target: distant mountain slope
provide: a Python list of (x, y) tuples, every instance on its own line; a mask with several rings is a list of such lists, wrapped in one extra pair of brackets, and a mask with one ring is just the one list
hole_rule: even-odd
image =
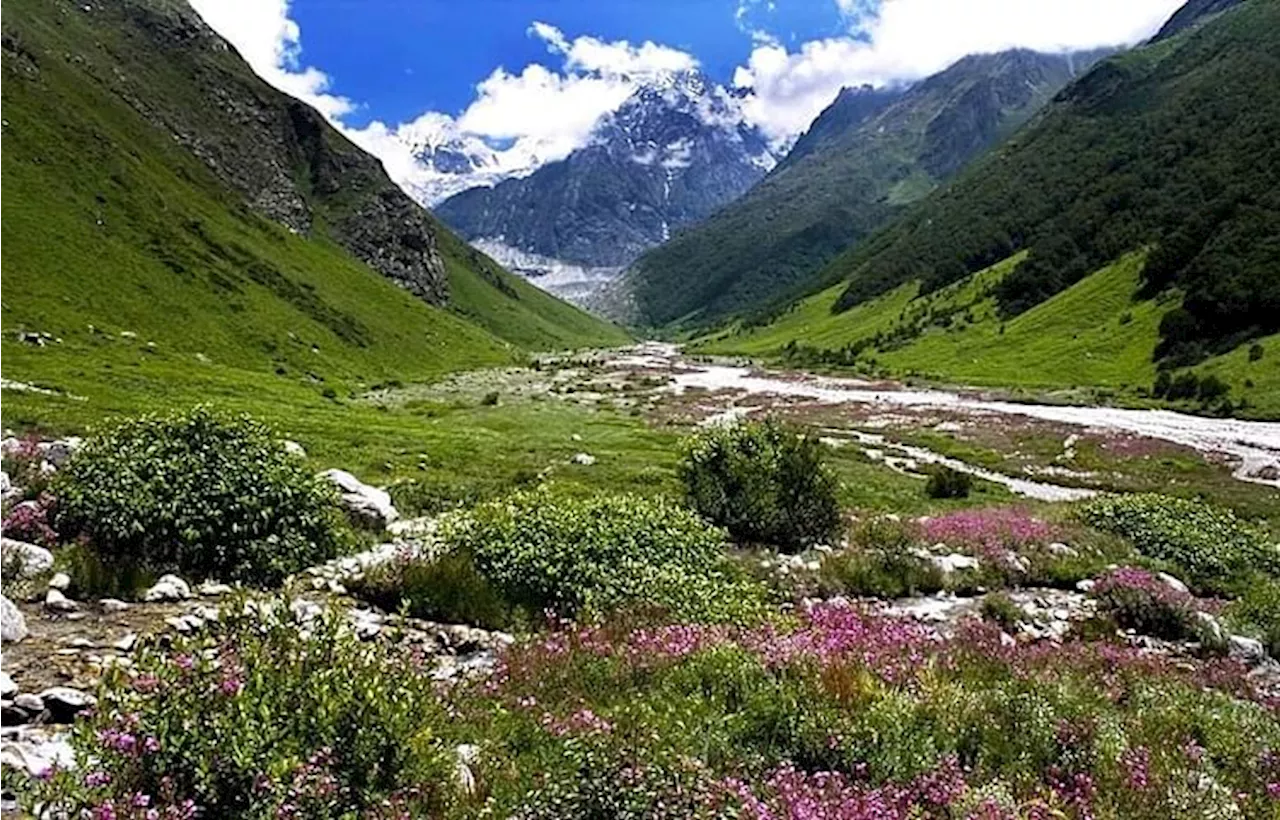
[(824, 274), (827, 282), (847, 277), (849, 284), (835, 306), (842, 311), (916, 279), (925, 291), (935, 290), (1021, 250), (1028, 254), (995, 292), (1006, 317), (1023, 312), (1126, 253), (1153, 247), (1143, 274), (1143, 293), (1173, 292), (1182, 303), (1163, 320), (1157, 357), (1185, 364), (1280, 328), (1280, 125), (1280, 1), (1248, 0), (1196, 28), (1106, 61), (1066, 89), (1038, 122), (980, 161), (888, 229), (835, 260)]
[(660, 326), (686, 318), (699, 325), (766, 303), (807, 281), (827, 260), (887, 221), (975, 156), (1014, 131), (1077, 73), (1093, 62), (1095, 55), (1048, 55), (1027, 51), (971, 56), (900, 93), (861, 89), (844, 91), (772, 174), (741, 199), (639, 259), (628, 274), (638, 324)]
[[(543, 348), (619, 342), (623, 333), (525, 284), (456, 238), (388, 181), (379, 163), (336, 134), (315, 111), (268, 87), (182, 1), (138, 0), (93, 4), (45, 0), (16, 0), (5, 4), (3, 23), (3, 129), (4, 366), (6, 379), (46, 379), (55, 361), (80, 362), (79, 378), (115, 379), (110, 362), (137, 347), (135, 367), (164, 360), (178, 379), (226, 366), (304, 382), (426, 377), (449, 370), (510, 361), (516, 347)], [(41, 348), (29, 334), (48, 333)]]
[(645, 250), (666, 240), (675, 230), (703, 218), (756, 183), (776, 163), (761, 133), (744, 124), (736, 97), (694, 71), (662, 76), (639, 87), (617, 111), (605, 117), (595, 128), (590, 144), (524, 177), (462, 192), (436, 205), (436, 214), (467, 239), (480, 243), (503, 262), (526, 272), (535, 281), (547, 274), (578, 270), (577, 278), (563, 281), (563, 275), (546, 279), (556, 292), (574, 293), (573, 284), (592, 279), (591, 271), (617, 272)]
[(1192, 26), (1202, 23), (1212, 16), (1235, 6), (1243, 0), (1190, 0), (1171, 17), (1152, 39), (1151, 42), (1158, 42), (1169, 38)]

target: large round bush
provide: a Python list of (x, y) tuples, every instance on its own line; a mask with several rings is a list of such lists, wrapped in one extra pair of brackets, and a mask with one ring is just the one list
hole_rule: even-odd
[(620, 610), (654, 608), (675, 617), (703, 620), (732, 620), (743, 617), (759, 603), (761, 590), (735, 576), (723, 552), (723, 533), (675, 503), (629, 495), (605, 495), (582, 499), (543, 490), (516, 493), (505, 500), (484, 504), (443, 521), (442, 537), (452, 553), (471, 557), (478, 573), (511, 605), (533, 614), (549, 610), (565, 617), (604, 614)]
[(763, 422), (717, 427), (702, 431), (686, 441), (678, 471), (691, 505), (711, 522), (724, 527), (738, 540), (795, 548), (832, 539), (838, 535), (842, 524), (837, 497), (838, 480), (824, 462), (823, 444), (772, 420)]
[(269, 428), (245, 416), (222, 415), (204, 407), (164, 417), (148, 416), (126, 421), (87, 441), (54, 480), (58, 503), (57, 528), (66, 539), (84, 537), (100, 559), (108, 564), (265, 584), (277, 582), (286, 574), (336, 555), (346, 533), (332, 488), (312, 474), (301, 457), (288, 453)]

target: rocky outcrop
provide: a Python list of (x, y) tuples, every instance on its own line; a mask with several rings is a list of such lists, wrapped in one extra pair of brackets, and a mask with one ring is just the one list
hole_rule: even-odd
[(347, 471), (332, 469), (320, 474), (329, 481), (340, 491), (340, 501), (350, 517), (357, 524), (380, 532), (400, 517), (391, 500), (390, 496), (385, 490), (365, 484)]
[[(429, 303), (443, 306), (449, 295), (447, 271), (437, 245), (438, 223), (389, 180), (379, 162), (334, 130), (316, 110), (274, 89), (254, 75), (233, 50), (184, 3), (168, 3), (157, 0), (130, 0), (97, 8), (90, 19), (118, 29), (133, 47), (118, 53), (124, 67), (101, 79), (151, 123), (165, 130), (203, 162), (221, 182), (243, 195), (253, 211), (300, 234), (311, 234), (319, 225), (356, 258)], [(164, 85), (143, 80), (154, 76), (157, 63), (163, 72), (181, 71), (202, 99), (194, 106), (188, 98), (163, 94)]]

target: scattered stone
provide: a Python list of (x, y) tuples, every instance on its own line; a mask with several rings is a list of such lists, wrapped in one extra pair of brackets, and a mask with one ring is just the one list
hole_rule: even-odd
[(39, 695), (50, 714), (51, 721), (57, 723), (70, 723), (81, 712), (97, 705), (97, 699), (92, 695), (77, 689), (59, 686), (47, 689)]
[(1047, 549), (1051, 555), (1070, 557), (1074, 557), (1079, 555), (1078, 551), (1074, 548), (1064, 543), (1058, 542), (1048, 544)]
[(189, 599), (191, 595), (190, 586), (182, 579), (170, 573), (161, 577), (157, 583), (144, 593), (144, 602), (169, 602)]
[(99, 599), (99, 604), (106, 614), (113, 614), (125, 611), (131, 608), (129, 604), (120, 600), (112, 598)]
[(1165, 572), (1161, 572), (1156, 575), (1161, 581), (1177, 593), (1184, 594), (1189, 594), (1189, 589), (1181, 580)]
[(48, 588), (65, 593), (71, 586), (71, 578), (65, 573), (58, 572), (48, 582)]
[(82, 445), (83, 441), (80, 437), (70, 437), (65, 439), (57, 440), (40, 445), (44, 460), (56, 468), (60, 468)]
[(14, 706), (23, 711), (32, 719), (41, 714), (45, 711), (45, 704), (43, 699), (38, 695), (31, 693), (23, 693), (14, 698)]
[(173, 629), (181, 634), (187, 634), (198, 631), (204, 627), (204, 620), (198, 616), (190, 613), (186, 615), (166, 617), (163, 621)]
[(1255, 639), (1237, 635), (1231, 635), (1228, 639), (1228, 648), (1230, 657), (1234, 658), (1250, 666), (1256, 666), (1265, 662), (1268, 657), (1267, 653), (1262, 643)]
[(1077, 591), (1087, 594), (1092, 592), (1092, 591), (1096, 585), (1096, 581), (1089, 579), (1082, 579), (1076, 583), (1075, 587)]
[(19, 688), (8, 673), (0, 672), (0, 698), (9, 699), (16, 695), (19, 690)]
[(574, 464), (584, 466), (590, 466), (596, 464), (596, 458), (588, 453), (577, 453), (569, 460)]
[(55, 766), (59, 769), (75, 769), (75, 752), (64, 736), (59, 733), (47, 738), (43, 735), (37, 735), (28, 730), (23, 733), (32, 737), (6, 742), (0, 748), (0, 767), (7, 768), (23, 772), (30, 777), (45, 777)]
[(392, 503), (390, 496), (385, 490), (365, 484), (348, 472), (335, 469), (331, 469), (320, 474), (338, 487), (341, 492), (341, 501), (349, 516), (358, 524), (377, 530), (382, 530), (401, 517)]
[(19, 642), (29, 635), (23, 614), (6, 596), (0, 595), (0, 641), (7, 642)]
[(75, 612), (78, 608), (78, 604), (70, 600), (59, 590), (55, 588), (51, 588), (47, 591), (44, 603), (44, 607), (51, 612), (56, 613), (70, 613)]
[(113, 648), (123, 652), (131, 652), (137, 644), (138, 638), (137, 634), (133, 632), (129, 632), (111, 644)]
[(304, 447), (297, 442), (290, 440), (283, 440), (283, 447), (286, 452), (292, 455), (302, 458), (306, 458), (307, 454)]
[(37, 545), (5, 537), (0, 539), (0, 561), (3, 565), (7, 576), (13, 573), (7, 580), (22, 580), (37, 577), (52, 568), (54, 560), (51, 551)]
[(957, 553), (952, 553), (945, 556), (930, 556), (931, 563), (944, 574), (950, 574), (963, 570), (977, 570), (980, 562), (976, 558)]
[(217, 597), (229, 594), (233, 592), (233, 588), (226, 584), (219, 583), (212, 581), (205, 581), (196, 588), (199, 595), (207, 597)]
[(1202, 611), (1196, 611), (1196, 618), (1201, 628), (1207, 637), (1219, 644), (1223, 643), (1227, 637), (1223, 628), (1217, 618), (1210, 613)]

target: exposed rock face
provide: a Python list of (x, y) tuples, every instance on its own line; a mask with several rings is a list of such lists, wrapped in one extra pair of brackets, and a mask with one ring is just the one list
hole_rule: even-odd
[(400, 518), (399, 514), (393, 505), (389, 494), (384, 490), (365, 484), (348, 472), (336, 469), (331, 469), (321, 474), (339, 489), (343, 506), (354, 521), (363, 526), (380, 531)]
[[(167, 3), (160, 0), (127, 0), (117, 7), (101, 6), (93, 15), (121, 29), (133, 47), (121, 53), (127, 69), (103, 80), (152, 123), (171, 132), (176, 140), (197, 155), (220, 181), (241, 193), (254, 211), (301, 234), (311, 233), (318, 224), (357, 258), (426, 301), (439, 305), (448, 301), (448, 275), (437, 247), (437, 223), (388, 179), (379, 162), (334, 130), (316, 110), (271, 88), (249, 71), (225, 42), (184, 3)], [(156, 71), (169, 72), (177, 70), (214, 105), (195, 105), (163, 93), (164, 84), (142, 81)]]
[(0, 640), (7, 642), (17, 642), (26, 638), (29, 633), (26, 625), (25, 618), (21, 612), (7, 597), (0, 595)]
[(1175, 13), (1152, 39), (1152, 42), (1157, 42), (1171, 37), (1192, 26), (1197, 25), (1209, 17), (1233, 7), (1242, 0), (1190, 0)]
[(669, 239), (677, 229), (697, 221), (744, 193), (777, 163), (761, 132), (744, 123), (736, 96), (693, 71), (660, 78), (639, 88), (618, 110), (598, 123), (589, 144), (527, 176), (462, 192), (440, 203), (436, 210), (442, 219), (469, 240), (484, 241), (486, 250), (504, 263), (510, 262), (537, 283), (540, 275), (563, 273), (566, 268), (581, 270), (583, 279), (607, 270), (619, 271), (645, 250)]

